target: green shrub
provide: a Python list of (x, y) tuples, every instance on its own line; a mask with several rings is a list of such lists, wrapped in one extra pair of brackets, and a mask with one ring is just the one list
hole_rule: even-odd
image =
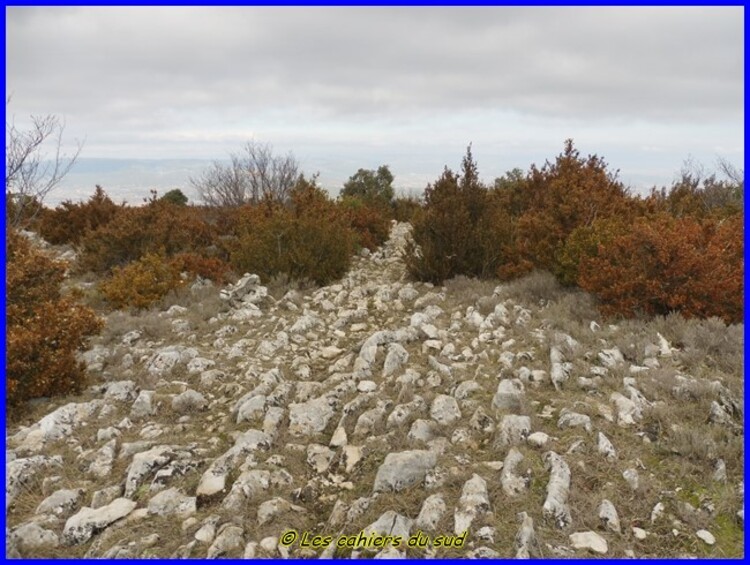
[(407, 266), (411, 275), (419, 280), (438, 283), (458, 275), (473, 276), (480, 278), (494, 276), (495, 272), (504, 259), (504, 255), (511, 233), (511, 225), (507, 213), (479, 180), (477, 169), (469, 147), (462, 163), (462, 175), (456, 175), (447, 167), (440, 178), (425, 190), (425, 205), (415, 212), (413, 222), (413, 236), (414, 244), (407, 249)]
[(60, 287), (66, 268), (64, 264), (52, 260), (30, 244), (23, 236), (11, 231), (6, 233), (6, 401), (11, 417), (22, 402), (28, 399), (80, 391), (84, 383), (84, 366), (76, 360), (76, 352), (84, 346), (87, 337), (100, 332), (102, 323), (91, 310), (60, 294)]
[(179, 189), (174, 189), (165, 193), (160, 199), (167, 202), (178, 205), (185, 205), (188, 203), (188, 199), (186, 195)]
[(354, 246), (354, 236), (347, 217), (313, 182), (299, 186), (293, 191), (290, 207), (269, 203), (256, 206), (246, 206), (240, 211), (236, 239), (227, 242), (232, 267), (239, 273), (249, 272), (257, 274), (265, 280), (280, 274), (284, 274), (295, 280), (309, 280), (321, 285), (342, 277), (349, 267)]
[(377, 203), (381, 205), (387, 205), (393, 200), (394, 192), (392, 185), (394, 178), (387, 165), (378, 167), (377, 171), (360, 169), (345, 183), (340, 195), (343, 197), (353, 197), (373, 203)]

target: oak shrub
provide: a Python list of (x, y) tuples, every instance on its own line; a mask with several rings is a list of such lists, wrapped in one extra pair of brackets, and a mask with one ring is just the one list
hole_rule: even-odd
[(6, 400), (9, 417), (13, 415), (24, 401), (35, 398), (81, 391), (85, 383), (83, 364), (76, 359), (76, 352), (84, 346), (87, 338), (101, 331), (102, 323), (92, 310), (77, 303), (71, 298), (61, 294), (60, 286), (65, 276), (66, 265), (51, 259), (35, 247), (24, 237), (13, 231), (6, 231)]
[(102, 187), (97, 185), (94, 193), (86, 202), (76, 203), (67, 200), (54, 209), (44, 208), (38, 218), (38, 232), (48, 242), (55, 245), (68, 244), (78, 245), (82, 238), (87, 232), (95, 230), (113, 220), (118, 213), (123, 209), (123, 205), (116, 205), (108, 196)]
[(440, 178), (425, 189), (424, 205), (413, 214), (413, 245), (408, 249), (407, 268), (415, 279), (437, 283), (459, 275), (482, 278), (516, 279), (536, 270), (551, 273), (565, 286), (578, 286), (597, 297), (603, 313), (616, 316), (661, 315), (676, 311), (687, 317), (719, 317), (729, 324), (743, 321), (743, 181), (740, 177), (719, 181), (715, 176), (701, 177), (683, 174), (669, 190), (653, 191), (646, 199), (631, 195), (601, 157), (594, 155), (583, 158), (568, 139), (560, 156), (540, 168), (532, 165), (528, 173), (515, 168), (489, 187), (480, 182), (469, 148), (459, 176), (446, 168)]
[(148, 253), (141, 258), (123, 267), (115, 267), (111, 276), (100, 283), (99, 288), (104, 298), (116, 309), (131, 307), (138, 309), (147, 308), (170, 292), (177, 289), (186, 282), (180, 275), (180, 268), (176, 263), (167, 259), (163, 254), (155, 253)]
[(743, 245), (743, 219), (740, 214), (720, 221), (710, 219), (700, 220), (688, 217), (676, 218), (664, 212), (655, 216), (638, 218), (625, 232), (599, 243), (596, 252), (581, 256), (577, 281), (580, 287), (596, 295), (604, 314), (632, 317), (639, 315), (665, 315), (673, 311), (679, 311), (686, 317), (720, 317), (727, 323), (740, 323), (743, 319), (743, 288), (744, 268)]
[(202, 208), (174, 204), (164, 200), (158, 200), (154, 197), (146, 205), (137, 207), (125, 207), (108, 223), (86, 233), (82, 238), (80, 244), (81, 255), (79, 259), (79, 270), (108, 275), (114, 267), (121, 267), (139, 259), (147, 254), (160, 252), (168, 256), (186, 252), (205, 253), (215, 243), (216, 231), (203, 217)]
[(238, 273), (248, 272), (258, 274), (262, 279), (267, 280), (277, 275), (285, 275), (292, 279), (313, 281), (320, 286), (343, 276), (349, 267), (355, 243), (355, 237), (347, 216), (335, 202), (312, 181), (301, 179), (292, 192), (290, 202), (286, 205), (270, 201), (257, 205), (246, 205), (239, 210), (234, 228), (235, 236), (224, 242), (232, 268)]

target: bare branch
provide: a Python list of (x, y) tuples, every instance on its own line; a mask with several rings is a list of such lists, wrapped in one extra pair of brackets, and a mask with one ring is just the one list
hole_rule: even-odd
[[(47, 196), (64, 178), (70, 171), (81, 153), (83, 143), (79, 141), (71, 158), (62, 153), (63, 137), (65, 125), (56, 115), (31, 116), (31, 126), (25, 130), (19, 129), (12, 118), (6, 125), (6, 198), (9, 205), (7, 220), (9, 225), (16, 227), (25, 221), (32, 219)], [(53, 157), (48, 159), (43, 147), (48, 143), (53, 144)]]
[(244, 147), (242, 153), (231, 153), (229, 164), (214, 162), (211, 167), (202, 173), (199, 177), (190, 179), (192, 186), (196, 188), (201, 199), (208, 205), (236, 207), (248, 203), (257, 203), (265, 199), (283, 202), (288, 200), (292, 189), (299, 174), (299, 165), (291, 153), (283, 157), (274, 156), (271, 145), (250, 141)]

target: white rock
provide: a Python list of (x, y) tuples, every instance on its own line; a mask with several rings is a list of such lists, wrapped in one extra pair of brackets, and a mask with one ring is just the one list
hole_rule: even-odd
[[(34, 557), (34, 553), (43, 549), (58, 547), (60, 543), (58, 536), (54, 531), (44, 528), (33, 522), (29, 522), (21, 525), (13, 529), (10, 534), (10, 545), (15, 545), (16, 548), (25, 554)], [(9, 546), (6, 549), (6, 558), (9, 557), (8, 552)]]
[(622, 474), (623, 477), (629, 486), (633, 491), (637, 490), (639, 485), (639, 475), (636, 469), (630, 468), (625, 470)]
[(550, 439), (549, 435), (543, 432), (534, 432), (528, 436), (526, 440), (528, 444), (534, 447), (538, 447), (542, 448), (548, 443)]
[(599, 453), (603, 455), (609, 460), (615, 460), (617, 456), (616, 450), (609, 440), (602, 432), (598, 432), (598, 438), (597, 449)]
[(447, 508), (443, 497), (439, 494), (434, 494), (426, 498), (423, 503), (420, 511), (414, 523), (415, 528), (428, 532), (435, 531)]
[(454, 514), (454, 531), (457, 536), (469, 530), (471, 525), (475, 518), (489, 510), (490, 506), (486, 481), (479, 475), (473, 474), (471, 478), (464, 484), (457, 508)]
[(85, 491), (80, 489), (64, 489), (58, 490), (43, 500), (36, 509), (35, 514), (51, 514), (61, 518), (66, 518), (78, 508)]
[(334, 414), (334, 410), (327, 398), (320, 397), (304, 403), (293, 403), (289, 405), (289, 431), (292, 435), (297, 437), (314, 435), (323, 431), (326, 427)]
[(708, 545), (714, 545), (716, 541), (715, 536), (705, 529), (701, 529), (696, 532), (696, 536)]
[(600, 504), (598, 511), (598, 516), (604, 528), (617, 533), (621, 533), (621, 527), (619, 517), (615, 507), (611, 501), (604, 499)]
[(196, 498), (187, 496), (177, 489), (173, 487), (163, 491), (157, 494), (149, 500), (148, 507), (149, 514), (164, 516), (174, 516), (178, 518), (183, 519), (195, 514), (197, 510), (196, 503)]
[(434, 468), (437, 462), (437, 457), (434, 452), (421, 450), (415, 450), (396, 453), (391, 453), (387, 455), (383, 464), (378, 468), (373, 487), (374, 492), (393, 491), (399, 491), (423, 481), (427, 473)]
[(518, 496), (524, 492), (526, 488), (526, 481), (520, 476), (516, 474), (516, 468), (523, 460), (523, 456), (521, 452), (514, 447), (511, 447), (503, 463), (500, 479), (503, 491), (507, 496), (512, 497)]
[(130, 514), (137, 507), (137, 502), (124, 498), (119, 498), (105, 506), (95, 509), (84, 507), (77, 513), (68, 519), (63, 530), (63, 540), (70, 545), (83, 543), (89, 540), (94, 533), (105, 528), (114, 522)]
[(608, 546), (606, 540), (598, 534), (592, 531), (585, 532), (578, 532), (570, 534), (569, 538), (572, 546), (575, 549), (592, 551), (601, 554), (606, 554), (608, 551)]
[(517, 445), (524, 442), (530, 433), (531, 427), (531, 421), (529, 416), (523, 416), (512, 414), (502, 416), (500, 424), (497, 442), (500, 446), (504, 446)]
[(547, 495), (543, 507), (543, 515), (547, 518), (553, 520), (557, 527), (562, 529), (570, 525), (572, 520), (569, 507), (567, 503), (570, 485), (570, 470), (566, 462), (556, 452), (548, 451), (543, 456), (545, 466), (550, 472), (550, 478), (547, 488)]
[(492, 402), (492, 407), (498, 410), (504, 410), (515, 411), (519, 410), (521, 406), (521, 402), (525, 392), (524, 386), (521, 380), (517, 379), (503, 379), (498, 383), (498, 387)]
[(436, 396), (431, 406), (430, 411), (431, 418), (441, 425), (451, 425), (461, 418), (461, 413), (456, 399), (450, 396), (441, 394), (441, 395)]

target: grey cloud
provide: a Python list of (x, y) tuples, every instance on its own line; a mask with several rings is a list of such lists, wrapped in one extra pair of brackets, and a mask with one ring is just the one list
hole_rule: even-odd
[(122, 113), (149, 112), (156, 107), (187, 108), (220, 104), (245, 110), (259, 107), (313, 107), (330, 116), (476, 108), (500, 108), (541, 115), (563, 113), (601, 118), (624, 116), (657, 119), (722, 119), (740, 117), (743, 93), (742, 8), (420, 8), (129, 8), (11, 8), (8, 12), (8, 85), (39, 105), (53, 91), (67, 112), (88, 112), (117, 120), (119, 98), (133, 101)]

